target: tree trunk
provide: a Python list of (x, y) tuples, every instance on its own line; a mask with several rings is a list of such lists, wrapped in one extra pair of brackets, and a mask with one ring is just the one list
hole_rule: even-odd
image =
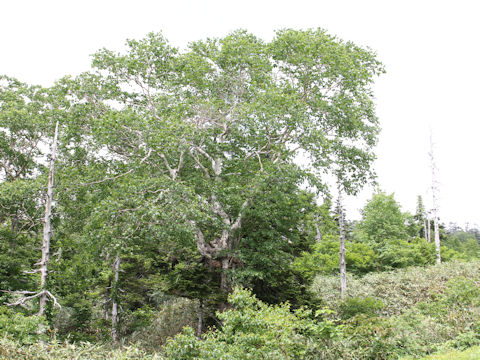
[(345, 254), (346, 250), (345, 245), (344, 217), (344, 215), (342, 200), (342, 192), (339, 186), (338, 205), (339, 227), (340, 253), (340, 284), (341, 298), (344, 299), (346, 294), (347, 285), (346, 278), (346, 267)]
[(40, 271), (41, 275), (40, 284), (40, 289), (42, 293), (39, 298), (39, 310), (38, 315), (43, 315), (44, 313), (48, 295), (46, 291), (48, 274), (48, 266), (50, 254), (51, 226), (51, 208), (53, 196), (54, 170), (57, 149), (58, 127), (59, 124), (57, 120), (51, 152), (50, 166), (49, 173), (45, 206), (45, 213), (43, 233), (42, 252), (42, 256), (40, 264)]
[(113, 343), (117, 344), (119, 339), (118, 330), (118, 298), (117, 300), (119, 274), (120, 268), (120, 264), (121, 260), (119, 255), (117, 254), (115, 259), (114, 266), (114, 280), (112, 286), (112, 297), (111, 302), (112, 300), (111, 323), (111, 334)]
[(424, 238), (425, 238), (428, 243), (429, 241), (427, 233), (427, 220), (424, 216), (423, 226), (424, 230)]
[(203, 329), (203, 320), (204, 316), (203, 311), (203, 299), (199, 299), (198, 316), (197, 334), (196, 334), (198, 338), (200, 338), (202, 337)]
[(441, 254), (439, 230), (438, 217), (438, 187), (437, 172), (437, 168), (435, 162), (434, 151), (433, 146), (432, 135), (430, 138), (430, 154), (432, 177), (432, 197), (434, 228), (434, 234), (435, 238), (434, 238), (437, 256), (437, 264), (441, 263)]
[(440, 238), (439, 233), (439, 229), (438, 216), (435, 216), (434, 219), (434, 235), (436, 251), (437, 259), (437, 263), (439, 264), (441, 263)]
[(431, 223), (430, 216), (428, 213), (427, 218), (427, 242), (430, 243), (431, 241)]
[(228, 257), (224, 257), (221, 261), (221, 268), (222, 266), (221, 275), (221, 282), (220, 286), (221, 290), (225, 293), (228, 293), (229, 289), (228, 280), (228, 274), (229, 266), (230, 262)]

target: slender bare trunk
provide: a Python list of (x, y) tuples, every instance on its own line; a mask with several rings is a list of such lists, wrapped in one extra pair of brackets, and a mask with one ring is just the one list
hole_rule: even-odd
[(341, 298), (344, 299), (346, 294), (347, 285), (346, 276), (346, 266), (345, 255), (346, 251), (345, 244), (344, 216), (342, 200), (342, 192), (339, 186), (338, 205), (339, 227), (340, 249), (340, 282)]
[(424, 237), (427, 241), (428, 243), (429, 241), (427, 233), (427, 221), (425, 217), (424, 218), (423, 224), (424, 232)]
[(51, 152), (50, 166), (49, 173), (45, 206), (45, 213), (43, 233), (42, 252), (42, 256), (40, 264), (40, 271), (41, 275), (40, 284), (40, 289), (42, 293), (39, 298), (39, 310), (38, 315), (44, 315), (45, 307), (47, 300), (47, 295), (46, 291), (48, 274), (48, 266), (50, 254), (51, 226), (51, 208), (53, 196), (54, 170), (57, 149), (58, 127), (58, 121), (56, 122), (54, 137)]
[(434, 235), (436, 251), (437, 258), (436, 260), (439, 265), (441, 262), (440, 240), (439, 233), (439, 227), (438, 218), (439, 217), (435, 216), (434, 221)]
[(431, 221), (429, 213), (427, 216), (427, 242), (430, 243), (431, 241)]
[(198, 338), (201, 338), (203, 331), (203, 320), (204, 316), (203, 311), (203, 299), (199, 299), (198, 316), (197, 335)]
[(117, 297), (118, 289), (118, 282), (119, 278), (120, 264), (121, 260), (119, 255), (117, 254), (115, 259), (114, 266), (114, 280), (112, 285), (113, 293), (111, 301), (112, 301), (111, 322), (111, 329), (112, 341), (117, 344), (119, 339), (118, 330), (118, 301)]
[(432, 202), (433, 207), (432, 212), (433, 210), (434, 230), (434, 238), (436, 250), (437, 258), (437, 263), (441, 263), (441, 254), (439, 230), (439, 226), (438, 221), (439, 223), (438, 212), (438, 191), (437, 168), (435, 162), (433, 141), (431, 135), (430, 140), (430, 154), (432, 177), (432, 196), (433, 204)]

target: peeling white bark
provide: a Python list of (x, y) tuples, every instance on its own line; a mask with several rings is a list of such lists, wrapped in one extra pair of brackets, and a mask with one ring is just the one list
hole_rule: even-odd
[(111, 331), (112, 341), (117, 344), (119, 339), (118, 330), (118, 304), (116, 292), (118, 291), (118, 285), (120, 266), (120, 262), (121, 260), (119, 255), (117, 254), (115, 259), (114, 266), (114, 280), (112, 286), (115, 293), (111, 300), (112, 301), (111, 322)]
[(40, 284), (41, 294), (39, 300), (39, 310), (38, 315), (44, 315), (45, 307), (48, 297), (46, 286), (48, 275), (48, 266), (50, 254), (51, 226), (51, 208), (53, 196), (54, 174), (54, 169), (57, 149), (58, 127), (59, 124), (57, 120), (51, 152), (49, 175), (47, 189), (47, 194), (45, 204), (45, 213), (43, 233), (42, 252), (42, 257), (40, 263), (40, 271), (41, 275)]

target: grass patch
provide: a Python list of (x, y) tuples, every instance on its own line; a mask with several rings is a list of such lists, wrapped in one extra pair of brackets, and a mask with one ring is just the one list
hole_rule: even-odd
[[(431, 355), (424, 358), (421, 360), (476, 360), (480, 359), (480, 346), (476, 346), (463, 351), (452, 350), (444, 353)], [(413, 358), (408, 359), (402, 359), (405, 360), (413, 360)]]

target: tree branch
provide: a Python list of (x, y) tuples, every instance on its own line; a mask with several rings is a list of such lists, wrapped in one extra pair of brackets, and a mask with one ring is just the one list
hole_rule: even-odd
[[(127, 175), (134, 171), (134, 168), (132, 168), (126, 172), (112, 177), (107, 177), (101, 180), (95, 181), (88, 183), (82, 183), (79, 185), (84, 186), (88, 186), (102, 183), (108, 181), (115, 180), (119, 178)], [(147, 154), (144, 158), (141, 159), (140, 164), (141, 164), (147, 160), (150, 156), (152, 152), (152, 148), (151, 150), (150, 148)]]

